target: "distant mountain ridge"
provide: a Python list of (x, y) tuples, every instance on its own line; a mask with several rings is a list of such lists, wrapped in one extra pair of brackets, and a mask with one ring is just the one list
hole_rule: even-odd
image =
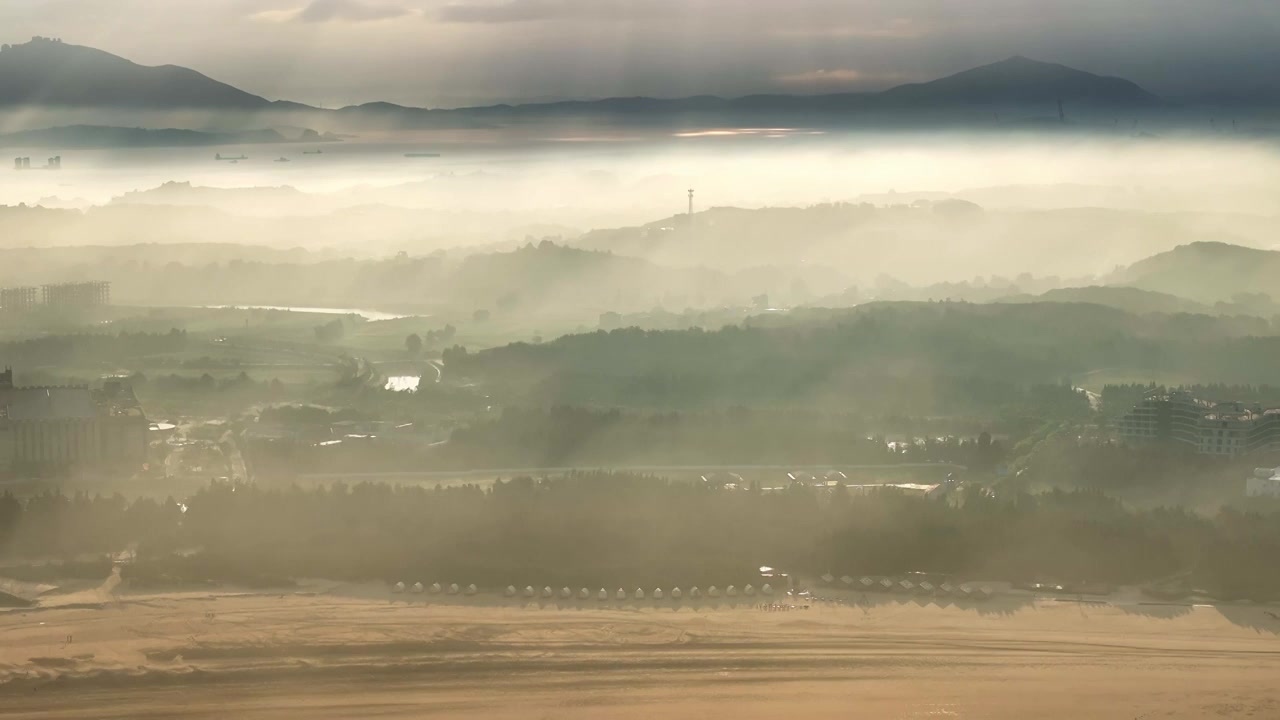
[(181, 129), (152, 129), (78, 125), (0, 134), (0, 147), (57, 147), (76, 148), (125, 147), (208, 147), (233, 144), (266, 144), (335, 142), (337, 138), (328, 134), (323, 135), (310, 130), (304, 131), (301, 137), (291, 138), (274, 129), (265, 129), (230, 132), (205, 132)]
[(170, 65), (154, 67), (143, 66), (103, 51), (46, 38), (35, 38), (26, 44), (4, 46), (0, 51), (0, 107), (28, 105), (163, 108), (206, 108), (256, 110), (271, 107), (270, 101), (217, 81), (191, 69)]
[(934, 81), (896, 86), (877, 95), (884, 101), (902, 104), (998, 104), (1066, 102), (1148, 107), (1161, 104), (1161, 100), (1131, 81), (1120, 78), (1100, 76), (1058, 64), (1039, 62), (1019, 55), (1006, 60), (957, 73)]
[(1101, 76), (1055, 64), (1015, 57), (928, 82), (903, 85), (880, 92), (809, 95), (765, 94), (734, 98), (701, 96), (673, 99), (639, 97), (443, 109), (412, 108), (378, 101), (329, 111), (297, 103), (268, 100), (212, 79), (196, 71), (170, 65), (149, 68), (100, 50), (38, 37), (29, 42), (0, 48), (0, 108), (22, 106), (79, 107), (301, 113), (349, 126), (398, 127), (469, 126), (491, 122), (548, 119), (559, 117), (607, 116), (639, 121), (670, 117), (720, 118), (801, 115), (846, 119), (853, 113), (868, 115), (914, 112), (927, 108), (950, 109), (974, 107), (1033, 106), (1038, 114), (1055, 115), (1057, 100), (1075, 107), (1141, 110), (1160, 106), (1163, 101), (1126, 79)]

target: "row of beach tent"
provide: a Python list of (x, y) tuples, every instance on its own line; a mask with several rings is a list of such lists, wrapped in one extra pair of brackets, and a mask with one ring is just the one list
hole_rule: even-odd
[[(512, 598), (520, 596), (526, 599), (569, 599), (589, 600), (594, 596), (598, 601), (617, 600), (642, 600), (648, 598), (660, 600), (668, 597), (673, 600), (682, 600), (687, 593), (677, 586), (666, 593), (661, 587), (647, 593), (642, 587), (629, 592), (619, 587), (613, 594), (603, 588), (594, 593), (585, 587), (575, 592), (570, 587), (564, 587), (557, 591), (548, 585), (536, 590), (531, 584), (519, 591), (515, 585), (508, 585), (503, 593), (505, 597)], [(732, 584), (723, 589), (713, 586), (704, 591), (695, 586), (688, 590), (687, 594), (690, 599), (748, 596), (752, 597), (757, 595), (772, 596), (775, 591), (769, 583), (757, 589), (750, 583), (740, 589)], [(392, 588), (392, 592), (399, 593), (460, 595), (473, 596), (479, 591), (474, 583), (463, 587), (456, 583), (445, 586), (438, 582), (426, 587), (420, 581), (408, 587), (405, 582), (397, 582)]]
[[(673, 600), (681, 600), (685, 598), (686, 592), (676, 587), (665, 593), (661, 587), (647, 593), (642, 587), (629, 592), (622, 587), (611, 593), (603, 587), (593, 594), (588, 588), (582, 588), (575, 593), (570, 587), (563, 587), (557, 593), (548, 585), (539, 590), (527, 585), (522, 591), (513, 586), (508, 586), (503, 593), (508, 598), (520, 596), (526, 599), (547, 599), (558, 598), (564, 600), (574, 599), (587, 600), (594, 596), (599, 601), (607, 601), (611, 599), (619, 601), (652, 599), (661, 600), (668, 597)], [(709, 587), (705, 592), (696, 586), (688, 589), (687, 596), (691, 599), (730, 597), (747, 596), (754, 596), (758, 593), (768, 596), (773, 595), (774, 590), (768, 583), (758, 589), (749, 584), (740, 589), (733, 585), (727, 586), (723, 591), (715, 586)]]
[(416, 594), (428, 593), (435, 595), (441, 594), (454, 595), (464, 594), (470, 596), (476, 595), (478, 591), (477, 587), (474, 583), (461, 588), (457, 582), (444, 587), (441, 583), (434, 583), (429, 586), (424, 586), (422, 582), (417, 582), (410, 586), (403, 582), (398, 582), (392, 586), (392, 592), (399, 593), (410, 592)]
[(848, 588), (872, 592), (892, 592), (974, 598), (990, 598), (995, 594), (991, 587), (968, 584), (957, 584), (944, 580), (936, 583), (927, 579), (909, 578), (874, 577), (865, 576), (857, 579), (847, 575), (838, 579), (827, 573), (820, 578), (828, 585), (842, 585)]

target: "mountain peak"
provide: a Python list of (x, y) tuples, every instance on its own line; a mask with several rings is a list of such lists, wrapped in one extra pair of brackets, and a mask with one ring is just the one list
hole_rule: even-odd
[(934, 81), (898, 86), (882, 93), (885, 98), (912, 104), (1010, 104), (1049, 103), (1059, 100), (1081, 104), (1131, 106), (1135, 107), (1156, 105), (1161, 101), (1137, 85), (1125, 79), (1098, 75), (1059, 64), (1040, 61), (1020, 55), (1015, 55), (1006, 59), (960, 72)]
[(167, 107), (257, 109), (269, 104), (267, 100), (211, 79), (193, 70), (171, 65), (153, 67), (143, 66), (102, 50), (65, 43), (59, 38), (37, 37), (26, 43), (0, 46), (0, 106), (44, 105), (48, 106)]

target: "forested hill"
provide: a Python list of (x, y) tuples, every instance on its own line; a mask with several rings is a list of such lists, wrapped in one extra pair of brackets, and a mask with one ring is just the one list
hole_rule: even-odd
[(1243, 247), (1217, 242), (1197, 242), (1182, 246), (1140, 261), (1116, 273), (1111, 282), (1148, 290), (1172, 294), (1203, 302), (1229, 301), (1248, 293), (1279, 294), (1276, 289), (1276, 279), (1280, 277), (1280, 252)]
[(517, 344), (473, 354), (455, 348), (444, 357), (449, 374), (484, 382), (510, 402), (680, 408), (744, 405), (800, 406), (919, 416), (981, 412), (1026, 404), (1029, 390), (1038, 386), (1063, 387), (1063, 383), (1098, 368), (1191, 373), (1204, 382), (1280, 383), (1280, 369), (1272, 360), (1280, 350), (1280, 340), (1265, 319), (1180, 314), (1139, 316), (1096, 305), (1076, 304), (975, 305), (963, 303), (874, 303), (851, 310), (797, 312), (782, 318), (757, 318), (743, 327), (732, 326), (713, 332), (697, 330), (653, 332), (630, 329), (569, 336), (541, 345)]

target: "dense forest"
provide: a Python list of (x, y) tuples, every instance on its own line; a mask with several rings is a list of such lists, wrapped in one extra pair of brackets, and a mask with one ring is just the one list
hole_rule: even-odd
[(757, 567), (764, 564), (803, 574), (893, 574), (917, 571), (951, 574), (957, 578), (1145, 583), (1180, 576), (1185, 587), (1203, 589), (1221, 598), (1280, 598), (1280, 577), (1273, 562), (1280, 551), (1280, 511), (1250, 514), (1226, 509), (1210, 519), (1179, 510), (1130, 511), (1115, 500), (1094, 492), (994, 495), (975, 487), (943, 500), (915, 498), (890, 490), (858, 497), (797, 487), (781, 493), (721, 490), (627, 474), (584, 473), (554, 480), (514, 479), (485, 490), (475, 487), (431, 490), (372, 484), (311, 489), (267, 490), (246, 485), (215, 484), (178, 503), (47, 494), (26, 500), (0, 496), (0, 554), (9, 557), (59, 557), (119, 551), (136, 543), (137, 561), (125, 574), (140, 582), (208, 581), (271, 583), (301, 577), (359, 580), (473, 582), (490, 589), (512, 584), (603, 586), (720, 584), (749, 582)]
[(797, 410), (779, 411), (739, 408), (722, 411), (649, 413), (560, 406), (545, 409), (512, 407), (493, 417), (480, 417), (451, 431), (446, 442), (427, 447), (399, 442), (395, 435), (332, 444), (331, 424), (345, 420), (369, 420), (373, 417), (348, 411), (332, 413), (322, 408), (279, 408), (263, 411), (258, 426), (278, 428), (288, 440), (261, 441), (251, 436), (245, 452), (260, 475), (275, 478), (302, 473), (367, 472), (373, 470), (449, 470), (511, 468), (758, 465), (829, 466), (949, 463), (987, 472), (1006, 459), (1007, 446), (981, 430), (969, 438), (931, 434), (928, 422), (915, 427), (922, 435), (909, 435), (911, 442), (891, 444), (874, 429), (881, 426), (856, 415)]
[(445, 370), (451, 378), (483, 381), (505, 400), (535, 403), (667, 408), (723, 407), (742, 404), (811, 406), (881, 415), (1027, 415), (1058, 418), (1086, 417), (1089, 404), (1070, 393), (1070, 381), (1098, 368), (1128, 368), (1144, 372), (1187, 372), (1214, 382), (1261, 383), (1280, 381), (1280, 370), (1268, 359), (1280, 352), (1280, 337), (1271, 336), (1268, 322), (1257, 318), (1192, 315), (1135, 315), (1097, 305), (1044, 303), (1005, 305), (974, 305), (966, 303), (873, 303), (849, 311), (797, 311), (787, 316), (763, 317), (719, 330), (645, 331), (634, 328), (567, 336), (546, 344), (517, 344), (474, 353), (455, 347), (444, 353)]
[(39, 366), (63, 366), (81, 363), (114, 362), (148, 355), (179, 352), (187, 346), (187, 335), (185, 331), (174, 329), (166, 333), (141, 333), (53, 335), (0, 343), (0, 364), (23, 368)]
[(721, 412), (644, 414), (559, 406), (548, 410), (508, 408), (499, 418), (477, 422), (453, 431), (441, 454), (461, 466), (520, 467), (550, 467), (608, 465), (788, 464), (805, 465), (880, 464), (911, 462), (948, 462), (989, 470), (1004, 458), (1005, 448), (985, 435), (970, 440), (929, 438), (917, 448), (888, 447), (884, 438), (870, 435), (865, 420), (855, 416), (799, 411), (772, 412), (739, 408)]

